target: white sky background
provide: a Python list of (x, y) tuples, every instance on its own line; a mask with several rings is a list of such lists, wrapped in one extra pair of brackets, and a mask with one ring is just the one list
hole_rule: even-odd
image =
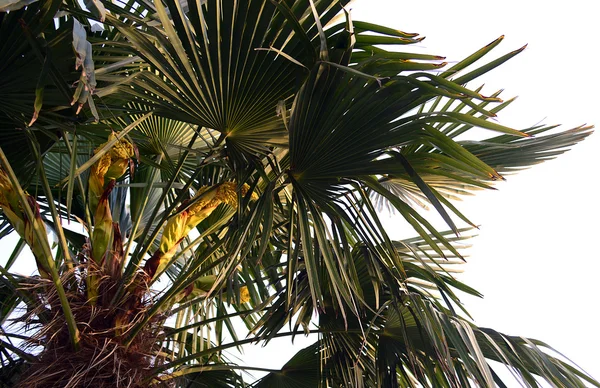
[[(594, 134), (565, 155), (516, 175), (507, 177), (507, 181), (496, 186), (498, 191), (480, 192), (457, 206), (471, 221), (481, 226), (479, 236), (472, 240), (469, 262), (459, 278), (485, 295), (484, 299), (464, 298), (466, 306), (479, 326), (490, 327), (507, 334), (531, 337), (545, 341), (572, 359), (593, 376), (600, 380), (599, 290), (600, 256), (596, 243), (599, 237), (598, 164), (593, 155), (600, 150), (600, 134)], [(520, 96), (513, 104), (499, 114), (498, 122), (518, 128), (526, 128), (542, 121), (547, 124), (563, 124), (562, 129), (568, 129), (585, 123), (600, 125), (600, 99), (597, 94), (600, 82), (594, 68), (600, 61), (598, 10), (594, 1), (578, 0), (555, 2), (505, 0), (501, 2), (474, 0), (409, 2), (397, 0), (360, 0), (352, 5), (354, 19), (367, 21), (427, 36), (419, 45), (424, 52), (446, 56), (448, 61), (458, 61), (502, 35), (506, 38), (489, 56), (493, 59), (528, 43), (528, 48), (518, 56), (474, 82), (471, 87), (486, 83), (483, 95), (504, 87), (503, 97)], [(388, 225), (395, 227), (395, 221), (391, 219)], [(437, 218), (432, 212), (429, 218)]]

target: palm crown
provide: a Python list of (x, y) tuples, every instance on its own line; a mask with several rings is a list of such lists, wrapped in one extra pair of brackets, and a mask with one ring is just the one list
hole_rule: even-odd
[[(464, 260), (461, 248), (471, 232), (454, 221), (473, 225), (450, 201), (464, 194), (490, 187), (504, 175), (557, 156), (590, 134), (589, 126), (545, 134), (554, 127), (541, 126), (518, 130), (487, 120), (512, 102), (464, 86), (519, 53), (521, 49), (479, 64), (501, 41), (501, 37), (449, 68), (442, 57), (395, 49), (420, 41), (420, 36), (352, 19), (343, 0), (147, 2), (86, 2), (87, 11), (74, 2), (46, 0), (27, 5), (9, 1), (10, 12), (1, 14), (0, 123), (2, 129), (0, 184), (3, 237), (14, 231), (21, 239), (1, 270), (3, 338), (0, 343), (2, 381), (23, 386), (245, 386), (243, 372), (257, 369), (232, 362), (225, 351), (252, 342), (268, 343), (272, 338), (318, 333), (318, 341), (294, 355), (283, 367), (252, 383), (255, 387), (378, 386), (505, 386), (488, 361), (505, 363), (525, 385), (535, 387), (539, 377), (557, 386), (575, 387), (600, 384), (569, 363), (552, 355), (547, 344), (474, 326), (456, 293), (480, 294), (452, 276), (453, 268)], [(379, 211), (387, 206), (416, 230), (417, 238), (391, 241), (382, 225)], [(24, 277), (9, 271), (25, 245), (31, 248), (40, 277)], [(430, 204), (444, 219), (450, 231), (437, 231), (414, 205)], [(479, 128), (493, 134), (483, 140), (460, 141)], [(89, 20), (104, 21), (104, 29), (96, 32)]]

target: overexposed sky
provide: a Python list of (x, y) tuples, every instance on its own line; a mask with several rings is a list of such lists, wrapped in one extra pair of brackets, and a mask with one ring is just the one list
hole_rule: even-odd
[[(482, 192), (457, 204), (464, 214), (481, 227), (478, 237), (472, 240), (469, 262), (460, 278), (484, 294), (485, 299), (465, 298), (466, 306), (479, 326), (490, 327), (508, 334), (527, 336), (545, 341), (569, 357), (596, 378), (600, 379), (599, 287), (600, 255), (596, 244), (600, 237), (597, 169), (598, 163), (594, 156), (600, 149), (600, 134), (595, 134), (563, 156), (513, 176), (497, 186), (498, 191)], [(410, 32), (417, 32), (428, 38), (419, 44), (425, 52), (446, 56), (449, 61), (458, 61), (503, 34), (506, 38), (492, 53), (492, 59), (529, 43), (527, 50), (482, 78), (473, 87), (485, 82), (488, 93), (504, 87), (503, 97), (520, 96), (511, 106), (499, 114), (498, 122), (524, 129), (541, 121), (547, 124), (563, 124), (562, 128), (567, 129), (583, 124), (600, 124), (600, 99), (597, 95), (600, 85), (595, 69), (600, 59), (600, 25), (597, 21), (597, 8), (594, 1), (576, 0), (564, 2), (520, 1), (512, 0), (497, 2), (471, 0), (408, 2), (397, 0), (360, 0), (352, 5), (354, 19), (369, 21)]]

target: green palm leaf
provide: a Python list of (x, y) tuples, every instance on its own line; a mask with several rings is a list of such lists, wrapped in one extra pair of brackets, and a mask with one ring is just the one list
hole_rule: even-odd
[(297, 353), (282, 367), (280, 371), (270, 373), (251, 386), (258, 388), (269, 388), (273, 387), (282, 388), (306, 388), (319, 386), (320, 377), (319, 370), (320, 369), (319, 362), (320, 358), (318, 352), (318, 342), (301, 350)]
[[(314, 20), (304, 17), (309, 9), (300, 1), (295, 2), (284, 15), (280, 14), (277, 7), (269, 2), (253, 1), (226, 6), (220, 2), (210, 2), (197, 6), (195, 2), (189, 2), (189, 11), (184, 11), (178, 2), (168, 1), (164, 7), (162, 3), (156, 3), (156, 16), (160, 24), (139, 22), (134, 29), (113, 16), (109, 20), (132, 44), (138, 55), (161, 74), (143, 73), (132, 80), (133, 92), (140, 96), (147, 95), (149, 100), (162, 114), (215, 130), (227, 135), (227, 141), (233, 152), (261, 152), (267, 146), (285, 143), (285, 130), (277, 115), (276, 108), (279, 101), (285, 100), (292, 96), (299, 77), (303, 78), (303, 69), (282, 57), (257, 49), (275, 47), (284, 51), (301, 62), (308, 62), (315, 54), (314, 39)], [(333, 17), (340, 9), (336, 1), (318, 1), (317, 6), (325, 22)], [(292, 34), (301, 31), (308, 31), (302, 34)]]

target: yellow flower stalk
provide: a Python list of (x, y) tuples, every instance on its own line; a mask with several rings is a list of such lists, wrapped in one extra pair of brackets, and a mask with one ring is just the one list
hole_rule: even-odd
[[(52, 279), (50, 265), (51, 267), (54, 258), (46, 256), (45, 252), (49, 251), (49, 243), (47, 239), (46, 228), (39, 211), (39, 207), (36, 201), (32, 196), (28, 195), (27, 198), (31, 209), (34, 215), (34, 220), (31, 221), (25, 217), (24, 222), (25, 229), (24, 238), (31, 249), (35, 257), (39, 272), (41, 277), (47, 279)], [(41, 239), (37, 238), (36, 229), (42, 231), (41, 235), (45, 237)], [(47, 245), (46, 250), (42, 245)]]
[[(107, 183), (111, 181), (120, 178), (126, 172), (130, 158), (134, 156), (134, 147), (127, 139), (120, 139), (92, 166), (88, 182), (88, 193), (92, 211), (95, 212), (98, 202), (104, 191)], [(119, 135), (111, 132), (107, 142), (95, 149), (94, 154), (96, 154), (109, 142), (115, 139)]]
[(26, 194), (28, 205), (31, 209), (34, 216), (34, 220), (29, 220), (24, 213), (20, 203), (18, 194), (12, 185), (8, 177), (4, 171), (0, 168), (0, 207), (17, 233), (24, 239), (32, 251), (34, 255), (40, 276), (46, 279), (51, 279), (51, 271), (49, 266), (53, 259), (50, 257), (46, 257), (45, 252), (50, 250), (48, 246), (45, 251), (43, 244), (49, 245), (47, 238), (41, 239), (37, 238), (35, 230), (37, 229), (42, 232), (41, 235), (46, 237), (46, 231), (45, 226), (40, 214), (38, 205), (35, 199), (31, 196)]
[(240, 302), (241, 304), (248, 303), (250, 300), (250, 294), (247, 286), (242, 286), (240, 289)]
[(0, 206), (8, 219), (19, 235), (23, 236), (24, 232), (24, 226), (23, 217), (17, 194), (12, 186), (8, 177), (4, 171), (0, 168)]
[[(237, 184), (234, 182), (226, 182), (216, 186), (210, 187), (202, 187), (197, 193), (191, 201), (183, 204), (184, 210), (180, 211), (177, 215), (170, 218), (165, 226), (160, 243), (159, 248), (147, 262), (145, 266), (145, 272), (152, 279), (157, 272), (161, 272), (175, 253), (178, 245), (188, 234), (195, 227), (203, 220), (209, 216), (220, 204), (224, 203), (236, 208), (238, 204)], [(245, 184), (240, 189), (242, 196), (245, 196), (249, 189), (249, 185)], [(259, 199), (255, 192), (251, 195), (251, 200)], [(190, 203), (189, 207), (185, 208)]]
[[(113, 219), (108, 201), (108, 197), (115, 185), (115, 181), (111, 180), (101, 197), (97, 206), (94, 216), (94, 227), (91, 238), (92, 248), (92, 258), (94, 263), (99, 267), (109, 267), (107, 262), (111, 260), (110, 254), (106, 254), (113, 241)], [(98, 296), (99, 279), (95, 272), (94, 264), (89, 263), (90, 269), (86, 279), (87, 285), (88, 299), (93, 306), (95, 304)]]
[(97, 264), (101, 264), (108, 248), (111, 243), (113, 227), (113, 219), (108, 201), (108, 197), (114, 186), (114, 182), (108, 186), (108, 187), (100, 198), (94, 217), (94, 227), (92, 235), (92, 257)]
[[(93, 306), (96, 302), (98, 297), (99, 279), (95, 273), (96, 269), (94, 265), (112, 268), (112, 263), (106, 263), (112, 259), (107, 252), (112, 243), (113, 235), (113, 220), (108, 201), (108, 197), (117, 180), (125, 173), (129, 164), (130, 158), (134, 156), (134, 147), (127, 139), (120, 139), (91, 167), (88, 182), (88, 197), (90, 205), (90, 209), (94, 214), (94, 226), (91, 238), (93, 264), (91, 261), (88, 275), (86, 279), (88, 298)], [(110, 133), (107, 142), (95, 149), (94, 154), (98, 153), (110, 142), (116, 139), (118, 134)]]

